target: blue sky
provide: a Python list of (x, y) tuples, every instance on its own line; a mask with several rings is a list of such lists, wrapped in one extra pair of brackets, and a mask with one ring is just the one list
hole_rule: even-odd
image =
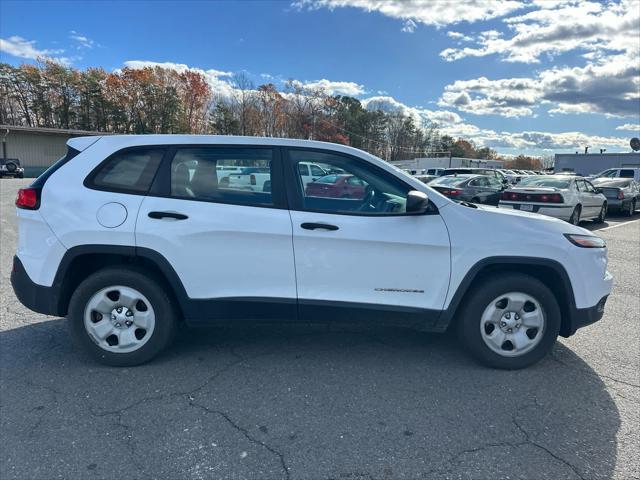
[(215, 91), (228, 92), (232, 73), (243, 71), (257, 84), (295, 79), (309, 86), (322, 85), (335, 93), (355, 95), (369, 108), (399, 109), (420, 121), (437, 123), (443, 133), (464, 137), (506, 153), (549, 154), (562, 151), (574, 151), (588, 145), (613, 151), (627, 151), (629, 138), (640, 135), (640, 0), (602, 2), (577, 2), (569, 0), (484, 0), (476, 2), (401, 0), (194, 1), (119, 2), (22, 2), (3, 0), (0, 4), (0, 49), (3, 63), (21, 64), (42, 55), (76, 67), (101, 66), (108, 70), (158, 63), (177, 69), (191, 68), (203, 70)]

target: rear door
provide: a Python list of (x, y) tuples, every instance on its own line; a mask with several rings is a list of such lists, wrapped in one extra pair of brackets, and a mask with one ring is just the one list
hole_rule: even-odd
[[(291, 225), (282, 179), (282, 170), (277, 150), (259, 147), (196, 146), (174, 148), (165, 159), (150, 193), (142, 203), (137, 220), (136, 246), (159, 253), (167, 260), (177, 274), (188, 297), (191, 320), (246, 318), (283, 318), (295, 315), (296, 290)], [(232, 182), (219, 182), (218, 175), (233, 166), (268, 168), (272, 191), (258, 192), (241, 187), (235, 188)]]
[[(289, 149), (285, 171), (289, 189), (300, 316), (306, 319), (329, 312), (339, 318), (341, 313), (347, 318), (374, 318), (358, 316), (366, 311), (371, 315), (379, 314), (393, 319), (393, 311), (418, 312), (423, 321), (427, 320), (429, 311), (439, 312), (443, 307), (448, 286), (450, 270), (450, 248), (447, 230), (440, 216), (435, 211), (425, 215), (409, 215), (404, 212), (406, 196), (411, 187), (390, 173), (358, 158), (330, 151), (305, 149)], [(365, 187), (365, 193), (356, 192), (350, 197), (329, 198), (311, 195), (305, 187), (298, 166), (302, 162), (312, 162), (329, 171), (340, 170), (357, 178)]]

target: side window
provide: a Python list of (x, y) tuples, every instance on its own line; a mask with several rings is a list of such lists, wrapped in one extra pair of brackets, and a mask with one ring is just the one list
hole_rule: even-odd
[(303, 176), (309, 176), (309, 172), (308, 165), (304, 164), (298, 164), (298, 170), (300, 175)]
[(309, 162), (320, 166), (326, 172), (336, 172), (321, 177), (314, 181), (299, 174), (297, 179), (301, 200), (301, 209), (330, 213), (347, 213), (369, 215), (397, 214), (406, 212), (406, 196), (410, 187), (390, 173), (376, 168), (366, 162), (331, 152), (312, 151), (291, 149), (288, 156), (295, 167), (293, 171), (299, 172), (300, 162)]
[(585, 180), (585, 184), (588, 192), (592, 193), (596, 193), (596, 189), (595, 188), (590, 182), (586, 181)]
[(583, 180), (576, 180), (576, 186), (577, 190), (581, 192), (585, 192), (587, 191), (586, 186)]
[(95, 171), (91, 175), (88, 180), (88, 186), (100, 189), (142, 194), (147, 193), (164, 154), (165, 150), (160, 148), (138, 148), (115, 153)]
[(245, 205), (264, 206), (273, 206), (271, 187), (272, 149), (234, 148), (184, 148), (177, 151), (171, 163), (171, 196), (179, 198)]
[(501, 188), (502, 184), (502, 182), (496, 178), (489, 178), (488, 181), (490, 187), (495, 188)]
[(325, 175), (326, 173), (322, 169), (315, 165), (312, 165), (310, 166), (311, 170), (311, 175), (315, 177), (320, 177)]
[(621, 169), (620, 172), (620, 177), (627, 178), (634, 178), (634, 171), (630, 169)]

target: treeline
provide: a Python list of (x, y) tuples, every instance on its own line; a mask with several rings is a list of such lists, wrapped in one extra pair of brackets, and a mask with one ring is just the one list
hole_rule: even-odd
[(321, 140), (351, 145), (388, 160), (399, 160), (451, 151), (453, 156), (464, 156), (474, 158), (496, 158), (496, 152), (487, 148), (476, 148), (472, 142), (440, 134), (434, 124), (421, 122), (400, 113), (365, 109), (359, 100), (351, 97), (331, 95), (321, 89), (309, 89), (299, 82), (290, 80), (279, 90), (271, 83), (255, 86), (243, 73), (230, 79), (226, 95), (215, 94), (203, 75), (194, 71), (179, 72), (157, 66), (138, 69), (126, 68), (112, 72), (99, 68), (80, 70), (44, 60), (34, 65), (24, 64), (18, 67), (0, 62), (0, 123), (6, 124), (133, 134), (158, 133), (177, 133), (267, 136)]

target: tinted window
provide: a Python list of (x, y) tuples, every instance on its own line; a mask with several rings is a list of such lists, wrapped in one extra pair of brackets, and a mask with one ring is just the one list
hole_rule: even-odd
[(341, 170), (354, 179), (350, 181), (331, 184), (310, 181), (308, 177), (298, 175), (297, 181), (301, 195), (301, 207), (306, 210), (318, 211), (330, 213), (359, 213), (365, 215), (374, 215), (395, 214), (405, 212), (406, 202), (406, 196), (410, 188), (390, 173), (380, 170), (365, 162), (341, 155), (328, 152), (297, 150), (290, 150), (289, 155), (291, 160), (296, 166), (294, 171), (298, 172), (299, 162), (308, 162), (318, 165), (326, 171)]
[(634, 170), (630, 169), (621, 169), (620, 172), (620, 177), (627, 178), (633, 178), (634, 176)]
[(313, 176), (322, 176), (326, 174), (326, 172), (322, 170), (322, 169), (315, 165), (310, 165), (312, 177)]
[[(271, 182), (272, 151), (268, 149), (186, 148), (177, 151), (171, 163), (171, 195), (175, 197), (226, 203), (267, 206), (272, 205)], [(239, 167), (237, 170), (230, 167)]]
[(138, 148), (115, 153), (93, 173), (89, 185), (101, 189), (136, 193), (146, 193), (149, 189), (164, 153), (164, 149), (154, 148)]

